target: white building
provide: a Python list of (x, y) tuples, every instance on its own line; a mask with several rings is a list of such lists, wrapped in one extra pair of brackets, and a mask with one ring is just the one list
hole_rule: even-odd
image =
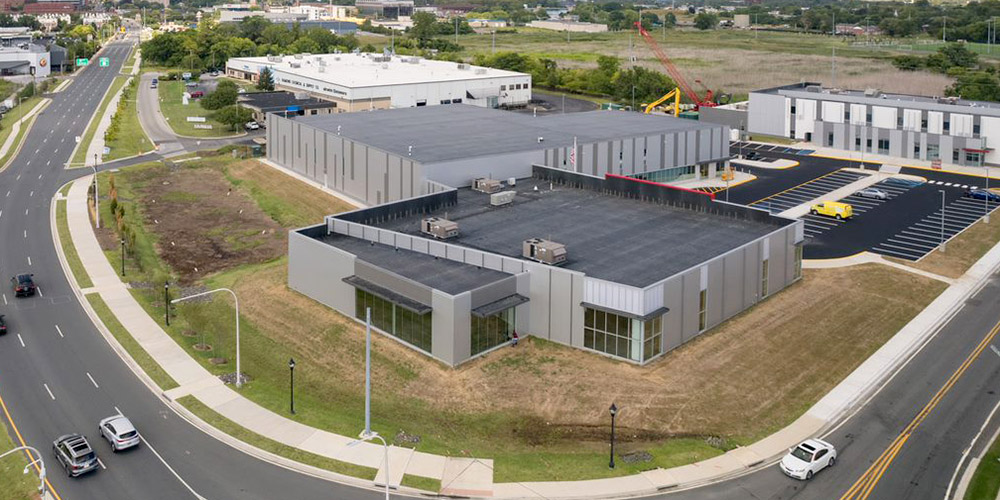
[(338, 112), (366, 111), (375, 109), (402, 108), (442, 104), (464, 103), (484, 107), (516, 106), (525, 104), (531, 99), (531, 76), (527, 74), (444, 61), (366, 53), (307, 55), (233, 58), (226, 63), (226, 75), (256, 82), (263, 67), (271, 68), (276, 89), (307, 93), (315, 97), (334, 102)]
[(607, 25), (603, 24), (563, 20), (535, 20), (527, 24), (528, 27), (537, 28), (560, 31), (595, 33), (608, 31)]
[(51, 69), (51, 60), (49, 51), (41, 45), (29, 44), (22, 47), (0, 47), (0, 76), (19, 75), (34, 75), (38, 77), (46, 77), (50, 75)]

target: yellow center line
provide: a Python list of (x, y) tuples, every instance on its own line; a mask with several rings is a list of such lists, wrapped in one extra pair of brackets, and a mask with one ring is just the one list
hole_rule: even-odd
[[(9, 422), (21, 446), (28, 446), (22, 436), (13, 420), (3, 399), (0, 395), (0, 405), (8, 422)], [(45, 483), (49, 492), (54, 496), (56, 500), (62, 500), (56, 490), (46, 477)], [(36, 471), (40, 473), (40, 466), (29, 450), (24, 450), (30, 461), (31, 460)]]
[(976, 347), (952, 374), (945, 383), (913, 419), (866, 471), (841, 498), (841, 500), (865, 500), (872, 492), (905, 443), (916, 429), (926, 418), (997, 335), (1000, 330), (1000, 321), (998, 321)]
[(747, 205), (753, 205), (759, 203), (801, 187), (805, 186), (809, 184), (817, 181), (829, 176), (840, 172), (843, 168), (836, 170), (815, 178), (803, 183), (794, 186), (768, 196), (753, 202)]

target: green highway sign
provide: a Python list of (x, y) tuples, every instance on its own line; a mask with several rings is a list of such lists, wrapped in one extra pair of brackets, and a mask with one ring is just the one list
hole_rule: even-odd
[(89, 59), (85, 58), (77, 58), (76, 61), (76, 66), (87, 66), (89, 63)]
[(110, 63), (110, 59), (107, 57), (103, 57), (99, 58), (99, 66), (102, 67), (109, 67)]

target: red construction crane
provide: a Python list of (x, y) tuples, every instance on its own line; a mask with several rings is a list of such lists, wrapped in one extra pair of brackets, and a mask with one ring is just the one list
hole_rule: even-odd
[(716, 104), (713, 99), (713, 92), (702, 84), (700, 80), (696, 80), (705, 90), (705, 98), (699, 97), (670, 59), (662, 50), (650, 34), (642, 27), (641, 22), (636, 22), (635, 24), (639, 32), (665, 68), (668, 74), (687, 96), (687, 97), (699, 107), (714, 107)]

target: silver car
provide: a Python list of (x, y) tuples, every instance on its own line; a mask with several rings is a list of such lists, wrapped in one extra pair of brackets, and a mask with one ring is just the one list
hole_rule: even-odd
[(888, 194), (887, 192), (877, 188), (870, 187), (859, 191), (855, 194), (860, 197), (876, 199), (880, 200), (884, 200), (888, 199)]
[(113, 452), (115, 452), (136, 446), (140, 443), (140, 437), (137, 431), (128, 418), (122, 415), (115, 415), (101, 420), (99, 424), (99, 432), (109, 443)]

